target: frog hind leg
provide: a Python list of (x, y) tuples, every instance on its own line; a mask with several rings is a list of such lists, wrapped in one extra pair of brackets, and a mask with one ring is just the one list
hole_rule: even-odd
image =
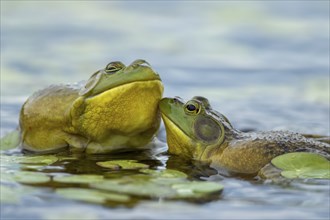
[(60, 151), (63, 149), (67, 148), (68, 146), (67, 142), (61, 137), (63, 137), (63, 133), (58, 131), (59, 130), (43, 130), (39, 129), (37, 130), (33, 130), (28, 132), (26, 131), (22, 132), (21, 139), (21, 144), (23, 151), (26, 151), (41, 154), (51, 153)]
[(258, 173), (258, 177), (269, 183), (273, 183), (277, 184), (286, 185), (290, 183), (291, 181), (291, 180), (286, 178), (281, 175), (281, 171), (283, 170), (277, 168), (273, 165), (270, 163), (269, 163), (264, 166), (264, 167), (260, 169)]

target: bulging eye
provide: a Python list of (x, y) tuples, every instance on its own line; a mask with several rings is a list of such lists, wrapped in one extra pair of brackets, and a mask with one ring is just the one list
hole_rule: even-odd
[(199, 114), (200, 110), (200, 105), (196, 102), (188, 101), (190, 102), (186, 103), (185, 107), (185, 111), (186, 113), (194, 115)]
[(116, 62), (112, 62), (107, 65), (105, 69), (105, 72), (109, 74), (115, 73), (116, 72), (126, 67), (125, 66), (123, 63), (119, 61), (114, 61)]
[(187, 110), (190, 111), (195, 111), (196, 110), (196, 106), (192, 104), (188, 104), (186, 107)]

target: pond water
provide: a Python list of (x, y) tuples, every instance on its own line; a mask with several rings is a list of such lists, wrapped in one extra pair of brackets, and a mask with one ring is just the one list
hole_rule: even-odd
[[(75, 82), (87, 79), (96, 70), (104, 67), (109, 61), (120, 60), (127, 64), (138, 58), (146, 59), (161, 76), (165, 87), (164, 96), (180, 96), (186, 100), (198, 94), (207, 97), (214, 108), (226, 115), (235, 127), (242, 130), (290, 130), (307, 134), (330, 135), (329, 72), (329, 1), (292, 1), (288, 2), (234, 1), (181, 1), (177, 2), (159, 1), (155, 2), (143, 1), (95, 1), (69, 2), (43, 1), (1, 1), (1, 137), (17, 127), (19, 111), (26, 98), (35, 91), (50, 84)], [(330, 219), (330, 180), (297, 180), (287, 184), (266, 183), (256, 178), (247, 179), (221, 176), (212, 169), (183, 161), (166, 153), (165, 131), (162, 124), (158, 137), (160, 141), (152, 151), (130, 154), (95, 156), (60, 154), (56, 162), (40, 166), (25, 166), (14, 160), (20, 157), (19, 153), (1, 152), (1, 218), (6, 219)], [(138, 170), (113, 172), (95, 165), (97, 161), (124, 159), (136, 160), (158, 171), (168, 169), (176, 170), (186, 173), (188, 181), (204, 181), (224, 185), (223, 191), (198, 199), (173, 199), (162, 196), (130, 196), (129, 203), (123, 197), (117, 198), (116, 202), (81, 202), (61, 196), (56, 190), (72, 188), (87, 189), (85, 184), (58, 183), (53, 178), (71, 174), (93, 174), (109, 178), (142, 174)], [(23, 170), (37, 171), (52, 177), (44, 183), (25, 184), (15, 180), (12, 175)]]

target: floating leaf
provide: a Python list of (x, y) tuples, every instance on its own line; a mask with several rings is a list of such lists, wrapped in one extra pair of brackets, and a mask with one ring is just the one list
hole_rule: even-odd
[(193, 182), (180, 183), (171, 185), (173, 186), (171, 187), (175, 189), (179, 192), (186, 191), (191, 191), (191, 192), (207, 194), (221, 191), (223, 188), (224, 187), (220, 184), (212, 182), (205, 182), (191, 181)]
[(73, 156), (57, 156), (59, 161), (69, 161), (78, 160), (78, 158)]
[(118, 194), (114, 193), (104, 192), (98, 190), (90, 189), (70, 188), (61, 188), (56, 190), (56, 193), (66, 198), (76, 200), (95, 203), (103, 203), (107, 201), (108, 200), (118, 202), (126, 202), (130, 200), (130, 196)]
[(53, 155), (40, 155), (38, 156), (24, 156), (17, 159), (18, 162), (25, 164), (36, 164), (49, 165), (54, 163), (59, 159), (55, 156)]
[(30, 184), (36, 184), (45, 183), (49, 181), (50, 181), (50, 177), (46, 174), (37, 172), (21, 171), (17, 171), (19, 172), (15, 172), (14, 177), (15, 180), (21, 183)]
[(282, 155), (276, 157), (271, 161), (274, 166), (283, 170), (281, 173), (281, 175), (287, 178), (325, 178), (330, 179), (330, 161), (320, 155), (314, 153), (300, 152), (293, 152), (295, 153), (290, 153)]
[(96, 164), (102, 167), (103, 167), (116, 170), (121, 169), (145, 169), (149, 167), (148, 165), (141, 163), (139, 163), (135, 160), (112, 160), (114, 161), (109, 161), (97, 162)]
[(33, 171), (46, 172), (50, 171), (54, 172), (55, 171), (61, 171), (65, 170), (65, 168), (61, 166), (44, 165), (35, 165), (21, 164), (20, 168), (22, 169), (20, 170)]
[(166, 178), (187, 178), (187, 175), (185, 173), (175, 170), (169, 169), (163, 170), (159, 170), (143, 169), (144, 170), (140, 170), (140, 172), (152, 175), (152, 176)]
[(0, 167), (13, 169), (16, 168), (18, 169), (20, 166), (18, 163), (19, 159), (23, 156), (15, 156), (17, 155), (10, 156), (2, 154), (0, 154), (0, 161), (1, 159)]
[(57, 157), (52, 155), (36, 156), (12, 155), (10, 156), (1, 154), (0, 157), (1, 162), (0, 167), (4, 168), (2, 169), (13, 170), (25, 169), (32, 170), (37, 170), (39, 171), (45, 169), (50, 164), (52, 164), (57, 161)]
[(20, 139), (20, 132), (17, 130), (13, 130), (15, 131), (10, 132), (0, 139), (0, 150), (7, 150), (15, 148), (19, 145)]
[(283, 176), (290, 179), (295, 178), (325, 178), (330, 179), (329, 170), (323, 169), (318, 170), (308, 169), (300, 169), (302, 170), (288, 171), (282, 171), (281, 174)]
[(127, 194), (130, 195), (148, 197), (172, 197), (176, 194), (175, 190), (172, 189), (168, 187), (165, 187), (159, 184), (155, 184), (151, 182), (146, 181), (142, 182), (142, 181), (139, 182), (123, 183), (119, 181), (107, 180), (109, 181), (105, 181), (98, 183), (92, 184), (91, 187), (95, 188), (114, 192)]
[[(207, 182), (189, 181), (185, 178), (173, 178), (153, 177), (149, 175), (144, 175), (138, 174), (118, 179), (106, 180), (102, 182), (91, 184), (91, 187), (98, 189), (105, 190), (113, 192), (122, 193), (134, 196), (150, 197), (169, 198), (173, 199), (178, 198), (199, 198), (203, 196), (206, 196), (211, 193), (220, 191), (224, 187), (219, 184), (211, 182)], [(184, 175), (174, 172), (176, 177), (178, 175), (182, 176)], [(173, 173), (170, 169), (169, 173)]]
[(80, 174), (82, 175), (78, 175), (62, 176), (55, 176), (53, 179), (54, 181), (62, 183), (81, 183), (79, 184), (93, 183), (101, 181), (105, 180), (104, 179), (104, 177), (100, 175), (94, 175), (84, 174)]

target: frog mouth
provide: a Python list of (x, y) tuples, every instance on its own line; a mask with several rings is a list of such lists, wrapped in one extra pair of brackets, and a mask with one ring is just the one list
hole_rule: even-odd
[(146, 80), (142, 81), (137, 81), (123, 84), (110, 89), (101, 93), (100, 93), (86, 97), (86, 100), (90, 100), (96, 98), (100, 99), (100, 102), (107, 100), (106, 102), (110, 103), (114, 100), (122, 99), (127, 101), (128, 100), (133, 103), (139, 100), (148, 103), (147, 99), (155, 99), (160, 100), (164, 90), (162, 82), (159, 80)]
[(180, 134), (177, 136), (179, 136), (184, 139), (189, 139), (189, 140), (191, 139), (187, 133), (181, 129), (181, 127), (168, 117), (165, 114), (161, 113), (161, 115), (165, 124), (166, 124), (166, 127), (171, 129), (171, 130), (176, 132), (174, 133)]

